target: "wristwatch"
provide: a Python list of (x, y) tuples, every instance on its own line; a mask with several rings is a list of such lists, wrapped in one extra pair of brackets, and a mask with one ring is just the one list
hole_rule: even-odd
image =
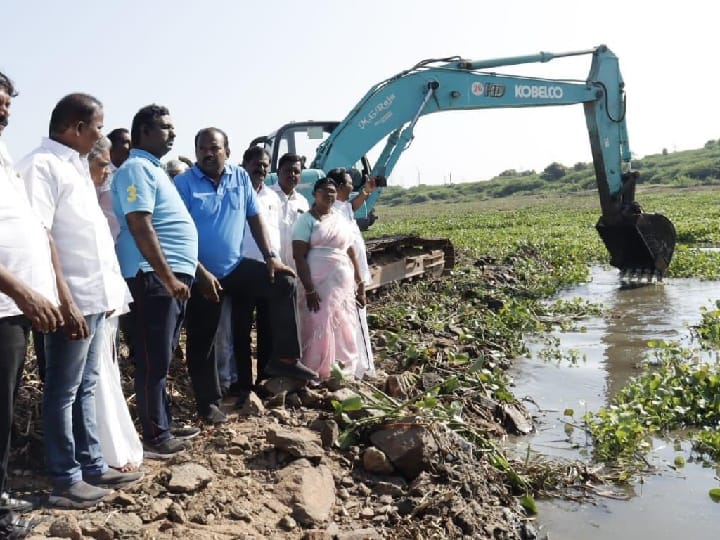
[(270, 259), (273, 258), (278, 258), (278, 256), (276, 252), (271, 250), (264, 258), (264, 259), (266, 262)]

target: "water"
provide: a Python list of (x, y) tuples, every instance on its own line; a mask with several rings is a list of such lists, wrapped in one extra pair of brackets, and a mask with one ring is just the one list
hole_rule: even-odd
[[(720, 283), (685, 279), (667, 279), (664, 284), (633, 289), (619, 289), (617, 270), (597, 267), (592, 269), (592, 281), (562, 293), (561, 298), (579, 297), (605, 306), (604, 314), (581, 322), (587, 331), (554, 334), (560, 339), (560, 350), (567, 352), (572, 350), (585, 359), (573, 364), (566, 359), (555, 362), (539, 359), (536, 354), (548, 345), (540, 343), (530, 344), (531, 358), (519, 359), (511, 373), (515, 381), (515, 396), (530, 396), (537, 405), (525, 403), (536, 418), (537, 432), (515, 442), (524, 453), (529, 443), (532, 451), (559, 458), (587, 460), (590, 450), (584, 431), (567, 426), (563, 412), (572, 408), (577, 424), (586, 410), (594, 411), (608, 403), (609, 399), (631, 376), (640, 373), (637, 364), (645, 355), (648, 340), (688, 340), (690, 326), (700, 322), (700, 306), (711, 307), (720, 296)], [(675, 456), (689, 457), (689, 443), (656, 440), (648, 460), (658, 468), (659, 474), (646, 477), (629, 489), (630, 500), (625, 501), (599, 498), (592, 503), (581, 504), (563, 501), (538, 501), (540, 536), (547, 534), (551, 540), (639, 539), (670, 540), (678, 539), (699, 540), (720, 538), (720, 504), (714, 503), (708, 496), (709, 489), (720, 486), (715, 469), (691, 462), (676, 471), (672, 467)]]

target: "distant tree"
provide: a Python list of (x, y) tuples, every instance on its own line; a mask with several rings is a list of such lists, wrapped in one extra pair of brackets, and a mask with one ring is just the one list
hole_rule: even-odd
[(522, 176), (531, 176), (536, 175), (536, 171), (534, 170), (524, 170), (526, 171), (521, 171), (519, 175)]
[(717, 141), (713, 140), (709, 140), (705, 143), (704, 147), (705, 149), (709, 149), (716, 145), (718, 143), (720, 143), (720, 139)]
[(548, 181), (556, 181), (563, 177), (567, 172), (566, 167), (559, 163), (553, 162), (545, 168), (543, 172), (540, 176), (543, 180)]
[(579, 171), (584, 170), (588, 168), (588, 163), (582, 162), (577, 162), (572, 167), (574, 171)]
[(668, 151), (667, 148), (663, 148), (662, 151), (662, 155), (668, 155)]
[(518, 176), (517, 170), (513, 169), (509, 169), (504, 171), (499, 174), (500, 177), (511, 177)]

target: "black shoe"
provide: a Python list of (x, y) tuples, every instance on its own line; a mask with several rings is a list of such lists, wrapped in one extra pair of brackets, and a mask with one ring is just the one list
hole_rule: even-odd
[(204, 421), (211, 424), (217, 424), (226, 423), (228, 420), (226, 415), (220, 410), (218, 406), (214, 404), (210, 404), (203, 412), (199, 413), (199, 417)]
[(239, 382), (234, 382), (227, 387), (225, 391), (224, 396), (237, 397), (247, 396), (247, 389), (242, 386)]
[(270, 377), (287, 377), (307, 381), (317, 380), (318, 376), (317, 373), (303, 365), (301, 362), (297, 361), (292, 364), (282, 362), (278, 360), (269, 362), (264, 371), (264, 375)]
[(29, 511), (33, 509), (33, 505), (31, 502), (21, 499), (12, 498), (7, 492), (0, 494), (0, 512), (13, 511), (13, 512), (22, 513)]
[(69, 486), (56, 486), (52, 491), (48, 499), (48, 505), (63, 508), (85, 509), (93, 507), (100, 503), (105, 497), (113, 493), (113, 490), (90, 485), (86, 482), (81, 480)]
[(19, 540), (25, 538), (31, 533), (33, 528), (45, 519), (25, 520), (14, 512), (11, 511), (4, 514), (0, 514), (0, 538), (8, 540)]
[(187, 449), (187, 444), (184, 442), (173, 437), (157, 444), (143, 443), (144, 457), (150, 459), (168, 459), (181, 452)]
[(121, 472), (112, 468), (107, 468), (109, 469), (100, 475), (87, 475), (83, 477), (84, 481), (91, 485), (108, 488), (120, 488), (125, 487), (140, 480), (143, 476), (143, 473), (138, 471), (128, 472)]
[(178, 440), (188, 440), (192, 439), (196, 437), (200, 434), (201, 430), (198, 428), (193, 426), (189, 426), (173, 423), (170, 430), (173, 437)]

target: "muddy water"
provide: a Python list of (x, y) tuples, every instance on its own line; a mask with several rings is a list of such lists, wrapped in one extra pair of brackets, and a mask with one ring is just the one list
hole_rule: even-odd
[[(548, 348), (546, 343), (530, 343), (531, 357), (519, 360), (513, 370), (516, 397), (530, 396), (535, 403), (525, 403), (537, 418), (537, 433), (516, 441), (517, 448), (524, 453), (530, 445), (531, 452), (558, 458), (587, 460), (592, 450), (584, 433), (562, 422), (564, 409), (573, 409), (577, 424), (586, 410), (593, 411), (604, 405), (629, 377), (640, 372), (635, 364), (646, 354), (648, 340), (688, 340), (688, 326), (700, 322), (700, 306), (711, 307), (720, 296), (720, 283), (681, 279), (668, 279), (661, 285), (619, 290), (617, 271), (598, 267), (592, 269), (592, 281), (560, 294), (562, 298), (580, 297), (604, 305), (605, 314), (581, 322), (586, 332), (556, 333), (564, 359), (543, 360), (540, 351)], [(720, 539), (720, 504), (712, 502), (708, 495), (709, 489), (720, 486), (716, 470), (689, 461), (683, 469), (673, 470), (675, 456), (689, 457), (689, 443), (682, 441), (655, 440), (653, 450), (646, 458), (658, 468), (659, 474), (647, 477), (627, 489), (628, 500), (601, 498), (589, 505), (559, 501), (538, 501), (540, 538), (555, 540), (635, 539), (672, 540)]]

